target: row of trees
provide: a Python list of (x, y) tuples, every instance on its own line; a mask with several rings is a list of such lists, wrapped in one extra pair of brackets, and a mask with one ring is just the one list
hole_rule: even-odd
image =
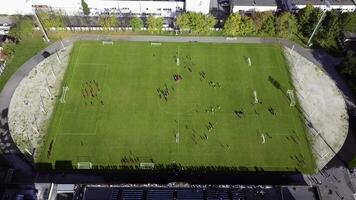
[[(150, 33), (160, 33), (162, 29), (163, 25), (163, 18), (159, 17), (149, 16), (147, 19), (147, 28)], [(119, 26), (119, 22), (117, 17), (113, 15), (108, 15), (104, 16), (99, 17), (99, 25), (105, 29), (107, 29), (111, 27), (117, 27)], [(131, 18), (129, 23), (132, 28), (133, 31), (140, 31), (144, 26), (143, 20), (141, 18), (137, 17), (132, 17), (134, 18)]]
[[(222, 33), (227, 36), (275, 36), (289, 38), (295, 35), (309, 37), (322, 14), (321, 10), (310, 5), (308, 5), (297, 14), (293, 14), (288, 12), (277, 14), (270, 12), (256, 12), (248, 15), (237, 13), (231, 14), (225, 21)], [(328, 41), (332, 40), (337, 36), (341, 30), (356, 32), (356, 13), (339, 13), (339, 11), (333, 10), (327, 13), (317, 33), (317, 39)], [(183, 32), (187, 32), (195, 34), (202, 34), (210, 32), (217, 22), (213, 16), (192, 12), (187, 12), (178, 15), (175, 21), (175, 25)], [(63, 27), (65, 23), (61, 14), (53, 11), (45, 12), (41, 11), (38, 14), (42, 23), (46, 28), (53, 27)], [(159, 17), (149, 16), (146, 22), (149, 32), (154, 33), (159, 33), (163, 26), (163, 18)], [(99, 25), (105, 28), (114, 27), (118, 27), (120, 24), (118, 17), (114, 15), (108, 15), (99, 17)], [(144, 22), (139, 17), (132, 17), (129, 23), (133, 30), (137, 31), (144, 27)], [(87, 14), (88, 9), (84, 0), (82, 2), (83, 8)]]
[(276, 36), (285, 38), (289, 38), (297, 33), (298, 29), (298, 23), (296, 17), (292, 14), (288, 12), (283, 13), (279, 15), (275, 15), (274, 13), (270, 12), (257, 12), (250, 15), (251, 16), (243, 15), (236, 13), (230, 15), (226, 21), (223, 30), (223, 34), (229, 36), (252, 36), (256, 35), (267, 36)]
[(212, 27), (214, 27), (216, 23), (216, 19), (213, 16), (209, 15), (205, 15), (200, 13), (190, 12), (185, 12), (187, 13), (183, 13), (177, 17), (176, 22), (177, 25), (183, 33), (185, 31), (198, 34), (202, 33), (206, 33), (210, 32)]
[(47, 28), (53, 27), (57, 28), (60, 27), (64, 27), (65, 25), (64, 19), (63, 18), (64, 14), (59, 11), (41, 11), (37, 12), (39, 19), (44, 27), (44, 28), (49, 29)]
[[(228, 17), (223, 28), (223, 34), (231, 36), (246, 36), (251, 35), (272, 36), (276, 36), (285, 38), (289, 38), (294, 35), (297, 35), (305, 37), (309, 37), (312, 33), (322, 14), (321, 10), (310, 5), (307, 6), (307, 7), (301, 10), (298, 14), (294, 14), (287, 12), (279, 14), (275, 14), (270, 12), (257, 12), (250, 15), (242, 15), (238, 13), (235, 13)], [(334, 40), (341, 30), (355, 32), (356, 30), (356, 13), (341, 13), (335, 10), (327, 12), (317, 32), (317, 37), (321, 41), (327, 41)]]

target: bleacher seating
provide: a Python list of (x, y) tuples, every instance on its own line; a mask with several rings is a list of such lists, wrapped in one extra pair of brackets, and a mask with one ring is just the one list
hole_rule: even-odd
[(244, 191), (242, 190), (233, 190), (231, 191), (232, 193), (232, 199), (235, 200), (243, 200), (247, 199), (245, 197)]
[(203, 200), (203, 194), (204, 194), (202, 189), (179, 189), (181, 190), (177, 190), (177, 200)]
[(119, 198), (120, 190), (118, 189), (112, 189), (111, 200), (118, 200)]
[(207, 192), (207, 200), (230, 200), (229, 195), (229, 194), (228, 190), (214, 189), (208, 189)]
[(173, 189), (156, 189), (152, 190), (147, 190), (147, 195), (146, 199), (149, 200), (169, 200), (173, 199)]
[(138, 200), (143, 199), (143, 189), (122, 189), (122, 200)]

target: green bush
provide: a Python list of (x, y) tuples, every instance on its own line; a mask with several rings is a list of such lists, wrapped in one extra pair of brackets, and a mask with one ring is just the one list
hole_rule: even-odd
[(89, 15), (90, 14), (90, 10), (87, 3), (86, 4), (85, 0), (81, 0), (81, 4), (82, 6), (83, 12), (85, 15)]
[(16, 26), (15, 26), (10, 29), (10, 35), (20, 41), (21, 40), (24, 38), (26, 38), (32, 35), (34, 26), (32, 19), (26, 18), (21, 18), (17, 21)]
[(13, 56), (16, 50), (16, 44), (14, 43), (8, 43), (4, 45), (3, 48), (5, 55), (7, 55), (9, 57)]
[(136, 32), (136, 31), (140, 31), (143, 26), (143, 22), (140, 18), (135, 16), (136, 17), (131, 18), (130, 22), (130, 26), (131, 26), (133, 31)]

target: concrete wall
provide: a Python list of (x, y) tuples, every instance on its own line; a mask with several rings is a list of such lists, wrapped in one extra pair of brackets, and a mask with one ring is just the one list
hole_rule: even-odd
[[(331, 5), (330, 8), (333, 9), (340, 10), (342, 12), (352, 12), (356, 11), (356, 5)], [(302, 9), (306, 7), (306, 4), (302, 4), (298, 5), (293, 5), (292, 11), (293, 10), (298, 10)], [(326, 5), (314, 5), (314, 7), (318, 8), (322, 10), (328, 9)]]
[(270, 11), (277, 11), (277, 6), (243, 6), (235, 5), (234, 7), (233, 5), (232, 12), (237, 12), (241, 11), (246, 12), (255, 11), (259, 12)]

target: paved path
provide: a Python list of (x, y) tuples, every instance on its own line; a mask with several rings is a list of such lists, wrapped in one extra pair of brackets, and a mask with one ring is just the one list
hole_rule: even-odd
[(12, 181), (16, 182), (19, 181), (32, 183), (35, 177), (35, 171), (32, 164), (31, 160), (26, 158), (17, 147), (12, 139), (8, 124), (8, 110), (11, 99), (17, 87), (23, 78), (36, 66), (46, 58), (41, 54), (46, 51), (50, 53), (53, 53), (62, 48), (61, 43), (56, 42), (44, 49), (21, 66), (12, 76), (8, 81), (4, 87), (0, 94), (0, 109), (1, 113), (0, 124), (0, 148), (3, 154), (2, 154), (9, 162), (14, 170)]
[[(73, 40), (115, 40), (138, 41), (176, 42), (195, 42), (218, 43), (266, 43), (281, 44), (293, 49), (315, 64), (324, 68), (335, 81), (347, 100), (350, 107), (352, 107), (355, 99), (346, 85), (339, 76), (334, 67), (340, 60), (332, 57), (320, 51), (306, 49), (298, 45), (283, 39), (267, 38), (248, 38), (236, 37), (232, 38), (218, 37), (183, 37), (161, 36), (111, 36), (87, 34), (83, 34), (75, 37), (65, 42), (65, 46), (70, 45)], [(7, 119), (7, 110), (13, 94), (20, 81), (28, 74), (31, 69), (45, 58), (40, 54), (45, 51), (52, 53), (62, 48), (61, 43), (57, 42), (48, 47), (25, 63), (10, 79), (5, 86), (0, 95), (0, 110), (2, 111), (1, 122), (1, 136), (8, 136), (12, 142), (11, 136), (8, 130)], [(35, 172), (33, 169), (22, 157), (16, 146), (12, 146), (13, 149), (4, 149), (4, 151), (8, 151), (10, 153), (5, 155), (14, 165), (16, 174), (24, 175), (31, 177), (32, 179)], [(348, 182), (347, 176), (343, 176), (343, 182), (348, 183), (342, 186), (343, 187), (349, 186), (342, 193), (349, 194), (353, 190), (352, 185)], [(345, 174), (345, 168), (342, 162), (339, 166), (342, 166), (342, 169), (334, 167), (331, 168), (337, 172), (330, 172), (336, 175), (341, 179), (340, 173)], [(351, 141), (350, 147), (354, 147), (356, 141)], [(311, 183), (312, 185), (325, 186), (318, 183)], [(316, 176), (322, 176), (319, 172)]]

